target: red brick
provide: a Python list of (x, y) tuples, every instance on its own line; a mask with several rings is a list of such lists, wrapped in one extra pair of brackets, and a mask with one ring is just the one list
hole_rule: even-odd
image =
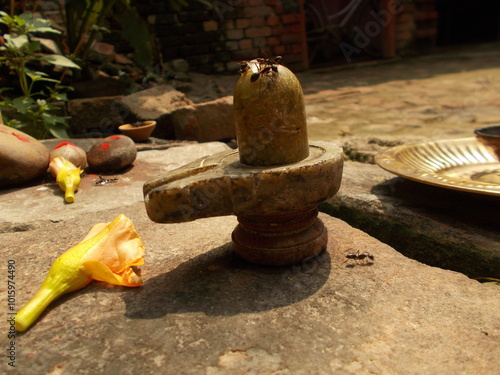
[(243, 9), (243, 13), (244, 17), (253, 18), (253, 17), (266, 16), (273, 14), (272, 8), (268, 6), (259, 6), (257, 7), (246, 7)]
[(239, 49), (244, 50), (250, 49), (254, 46), (253, 45), (252, 39), (243, 39), (239, 41)]
[(409, 31), (406, 31), (402, 32), (398, 32), (396, 38), (398, 42), (402, 41), (406, 41), (414, 39), (413, 38), (413, 33)]
[(282, 23), (284, 24), (288, 24), (301, 22), (301, 15), (299, 14), (284, 14), (282, 17)]
[(292, 47), (292, 53), (297, 54), (299, 54), (303, 52), (303, 45), (301, 44), (294, 44), (290, 47)]
[(242, 2), (241, 6), (254, 7), (262, 6), (263, 5), (263, 1), (261, 0), (244, 0), (244, 2)]
[(239, 42), (237, 41), (228, 41), (224, 44), (226, 45), (226, 49), (231, 51), (240, 49), (239, 48)]
[(251, 25), (250, 24), (251, 20), (249, 19), (241, 18), (236, 20), (236, 28), (238, 29), (242, 29), (246, 28)]
[(287, 34), (289, 31), (288, 27), (282, 26), (276, 26), (272, 28), (272, 35), (277, 36), (281, 36)]
[(278, 45), (273, 48), (273, 50), (275, 55), (277, 56), (285, 54), (286, 51), (287, 53), (287, 49), (286, 46), (280, 45)]
[(268, 17), (267, 18), (267, 25), (270, 26), (275, 26), (280, 24), (280, 16), (272, 15)]
[(302, 23), (297, 23), (299, 24), (294, 24), (289, 26), (290, 33), (297, 34), (302, 32), (303, 28), (303, 27)]
[(271, 37), (267, 38), (267, 44), (270, 46), (274, 46), (280, 44), (280, 39), (276, 37)]
[(245, 36), (250, 38), (259, 37), (264, 37), (271, 36), (272, 34), (272, 29), (269, 27), (253, 27), (245, 30)]
[(252, 48), (254, 49), (247, 50), (243, 50), (233, 51), (232, 54), (232, 58), (237, 61), (240, 60), (250, 60), (256, 57), (259, 53), (258, 49), (256, 48)]
[(414, 16), (412, 15), (414, 14), (406, 13), (402, 13), (397, 16), (396, 20), (399, 24), (400, 22), (402, 23), (410, 21), (413, 21)]
[(235, 28), (234, 23), (235, 22), (231, 19), (227, 19), (223, 21), (221, 29), (228, 30), (233, 29)]
[(227, 39), (232, 40), (242, 39), (244, 37), (243, 30), (239, 29), (234, 29), (232, 30), (226, 30), (226, 35)]
[(285, 57), (283, 57), (287, 60), (283, 62), (286, 64), (297, 63), (302, 62), (304, 61), (304, 57), (302, 53), (298, 54), (295, 54), (287, 53)]
[(284, 44), (297, 44), (302, 42), (302, 35), (300, 34), (286, 34), (281, 36), (281, 42)]
[(267, 43), (266, 38), (254, 38), (252, 39), (253, 45), (254, 47), (259, 49), (259, 53), (260, 53), (267, 47)]
[(399, 11), (397, 12), (404, 12), (402, 13), (409, 12), (414, 12), (415, 10), (415, 5), (412, 3), (408, 3), (404, 2), (406, 3), (400, 3), (399, 7), (395, 8)]
[(262, 26), (266, 25), (265, 24), (265, 19), (262, 15), (261, 17), (256, 17), (251, 19), (251, 25), (255, 27)]
[(203, 30), (206, 31), (214, 31), (218, 30), (218, 25), (217, 21), (213, 20), (208, 20), (210, 21), (204, 21), (203, 24)]

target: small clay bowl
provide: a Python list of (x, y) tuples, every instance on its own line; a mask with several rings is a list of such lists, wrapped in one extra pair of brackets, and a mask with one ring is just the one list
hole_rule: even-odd
[(493, 126), (489, 127), (482, 128), (474, 130), (474, 133), (478, 141), (484, 145), (492, 154), (492, 155), (496, 157), (499, 162), (500, 160), (500, 126)]
[(121, 133), (129, 137), (133, 140), (137, 142), (146, 141), (150, 136), (154, 129), (156, 125), (156, 121), (142, 121), (140, 126), (136, 126), (136, 124), (125, 124), (118, 127)]

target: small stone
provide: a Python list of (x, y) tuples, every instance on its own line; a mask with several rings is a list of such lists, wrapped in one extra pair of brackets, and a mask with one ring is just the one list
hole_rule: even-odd
[(108, 133), (112, 133), (119, 125), (123, 124), (122, 113), (125, 117), (128, 113), (127, 109), (122, 108), (119, 101), (123, 96), (112, 96), (106, 97), (105, 96), (98, 98), (87, 98), (70, 100), (67, 106), (69, 115), (71, 116), (70, 123), (71, 129), (74, 134), (85, 134), (93, 132)]
[(185, 94), (176, 90), (172, 85), (162, 84), (155, 87), (128, 95), (119, 100), (123, 113), (127, 113), (126, 122), (143, 121), (156, 121), (157, 123), (154, 136), (160, 138), (166, 139), (174, 133), (169, 115), (175, 110), (182, 107), (193, 104), (193, 102), (187, 98)]
[(233, 96), (229, 96), (204, 103), (186, 106), (173, 111), (171, 115), (171, 121), (174, 127), (175, 135), (177, 139), (194, 140), (201, 142), (207, 142), (235, 138), (236, 136), (234, 121), (234, 117)]
[(24, 182), (32, 179), (47, 171), (49, 161), (49, 153), (44, 145), (34, 138), (22, 132), (7, 126), (0, 124), (0, 187)]
[(171, 63), (175, 71), (181, 73), (187, 73), (189, 70), (189, 64), (186, 60), (182, 59), (175, 59), (177, 60), (172, 60)]
[(133, 65), (133, 61), (124, 55), (122, 54), (116, 54), (114, 58), (114, 62), (118, 64), (125, 65)]
[(115, 135), (102, 139), (96, 142), (87, 155), (87, 159), (89, 166), (93, 171), (98, 173), (103, 172), (112, 172), (121, 170), (132, 164), (135, 160), (137, 155), (137, 151), (135, 143), (129, 137), (121, 135)]
[(97, 42), (92, 46), (92, 50), (96, 53), (101, 57), (105, 58), (106, 60), (113, 61), (114, 58), (116, 54), (114, 46), (110, 44), (101, 42)]
[(71, 162), (75, 167), (79, 167), (83, 170), (87, 164), (87, 159), (86, 152), (81, 148), (70, 142), (61, 142), (53, 148), (53, 149), (50, 153), (50, 161), (57, 157), (62, 157), (67, 160)]

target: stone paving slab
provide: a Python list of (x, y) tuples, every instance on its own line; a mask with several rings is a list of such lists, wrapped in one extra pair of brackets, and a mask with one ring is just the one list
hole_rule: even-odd
[(333, 141), (341, 137), (379, 136), (422, 137), (429, 139), (441, 139), (473, 136), (473, 130), (480, 127), (500, 124), (500, 114), (498, 110), (500, 102), (500, 56), (498, 44), (491, 44), (486, 51), (472, 48), (467, 52), (451, 52), (446, 54), (425, 56), (358, 68), (340, 70), (330, 68), (299, 73), (298, 77), (304, 89), (309, 135), (310, 140), (322, 140)]
[(499, 197), (460, 192), (415, 182), (395, 176), (375, 165), (349, 161), (345, 161), (344, 166), (342, 185), (339, 193), (321, 206), (321, 210), (346, 221), (350, 224), (389, 244), (405, 255), (428, 264), (461, 272), (473, 277), (487, 277), (500, 278), (500, 219), (498, 215), (500, 204)]
[[(229, 239), (236, 222), (234, 217), (209, 218), (189, 223), (163, 225), (150, 222), (142, 205), (135, 204), (121, 208), (83, 214), (79, 217), (25, 232), (0, 234), (3, 259), (16, 259), (18, 303), (22, 304), (35, 292), (56, 256), (81, 239), (96, 220), (110, 220), (122, 212), (132, 219), (147, 248), (142, 274), (146, 282), (138, 289), (114, 287), (95, 282), (84, 289), (66, 296), (51, 306), (34, 326), (16, 339), (16, 369), (8, 369), (4, 360), (1, 365), (7, 373), (24, 375), (57, 374), (318, 374), (334, 373), (345, 374), (427, 374), (431, 373), (496, 374), (499, 366), (498, 347), (500, 343), (500, 289), (494, 285), (481, 284), (457, 273), (427, 266), (407, 258), (390, 247), (337, 219), (320, 214), (331, 235), (328, 252), (313, 260), (292, 268), (266, 268), (249, 265), (232, 255)], [(343, 263), (346, 253), (359, 250), (372, 252), (376, 259), (372, 265)], [(6, 306), (5, 293), (1, 293), (2, 305)]]
[(102, 176), (106, 179), (117, 178), (117, 181), (102, 185), (96, 185), (100, 180), (98, 175), (90, 174), (83, 177), (79, 190), (75, 196), (75, 204), (64, 204), (64, 195), (53, 178), (48, 177), (41, 181), (36, 181), (30, 186), (23, 188), (4, 189), (0, 191), (0, 206), (2, 210), (0, 214), (0, 231), (23, 230), (36, 225), (40, 225), (44, 222), (65, 220), (69, 218), (74, 218), (83, 213), (97, 213), (104, 209), (127, 206), (139, 202), (143, 202), (142, 186), (145, 182), (161, 173), (175, 169), (199, 158), (230, 149), (226, 144), (218, 142), (212, 142), (201, 144), (190, 144), (180, 147), (174, 147), (164, 150), (154, 150), (139, 152), (132, 168), (121, 173)]
[[(196, 374), (430, 374), (496, 374), (500, 364), (498, 349), (500, 342), (500, 294), (497, 284), (480, 284), (457, 272), (431, 267), (405, 257), (402, 253), (418, 258), (418, 253), (399, 252), (340, 220), (320, 213), (331, 235), (327, 254), (296, 267), (275, 269), (250, 266), (232, 255), (229, 236), (237, 221), (234, 217), (209, 218), (189, 223), (161, 225), (148, 220), (142, 201), (142, 184), (152, 176), (219, 150), (203, 151), (203, 145), (199, 153), (176, 147), (166, 149), (180, 158), (176, 164), (161, 151), (142, 151), (133, 168), (120, 176), (116, 184), (95, 186), (96, 176), (87, 176), (73, 205), (65, 205), (53, 181), (34, 181), (30, 186), (0, 191), (0, 253), (3, 259), (16, 259), (17, 308), (36, 292), (52, 262), (64, 251), (80, 241), (96, 222), (108, 222), (122, 212), (132, 219), (147, 248), (146, 263), (142, 268), (145, 284), (137, 290), (96, 283), (63, 298), (49, 308), (36, 325), (16, 338), (16, 369), (9, 368), (4, 357), (0, 372), (16, 374), (146, 374), (169, 373)], [(361, 136), (393, 137), (395, 142), (407, 143), (409, 139), (452, 138), (470, 136), (475, 127), (499, 124), (500, 53), (488, 51), (461, 55), (412, 59), (363, 69), (310, 71), (298, 74), (305, 91), (310, 139), (333, 141), (352, 146), (352, 152), (369, 162), (372, 152), (355, 145)], [(364, 227), (376, 236), (392, 220), (420, 229), (416, 236), (443, 232), (445, 240), (485, 250), (495, 240), (495, 203), (439, 190), (396, 178), (370, 164), (355, 168), (348, 161), (338, 202), (345, 209), (369, 212), (372, 225)], [(343, 263), (347, 252), (368, 251), (376, 257), (372, 265)], [(0, 304), (7, 306), (5, 286), (0, 287)], [(382, 240), (391, 243), (390, 230)], [(236, 79), (225, 77), (231, 88)], [(466, 211), (468, 220), (460, 220)]]
[[(83, 188), (73, 205), (65, 205), (59, 195), (42, 191), (33, 196), (36, 186), (3, 192), (1, 221), (5, 222), (6, 213), (11, 220), (0, 234), (0, 252), (2, 259), (16, 260), (16, 307), (20, 308), (38, 289), (53, 261), (65, 250), (81, 241), (96, 222), (109, 222), (122, 212), (131, 218), (147, 249), (142, 273), (145, 283), (138, 289), (116, 287), (94, 282), (84, 289), (63, 297), (51, 306), (31, 329), (16, 337), (16, 368), (9, 368), (4, 357), (0, 372), (23, 375), (58, 374), (261, 374), (369, 374), (427, 374), (432, 373), (495, 374), (500, 364), (498, 349), (500, 342), (500, 289), (494, 284), (481, 284), (458, 273), (428, 266), (411, 259), (340, 220), (320, 213), (330, 235), (328, 251), (319, 257), (294, 267), (272, 268), (252, 266), (238, 259), (231, 251), (230, 235), (237, 222), (233, 216), (204, 219), (182, 224), (156, 224), (149, 220), (140, 197), (143, 181), (176, 158), (165, 151), (145, 151), (127, 174), (138, 171), (133, 182), (102, 187), (91, 185), (86, 187), (89, 196), (101, 196), (97, 202), (86, 201)], [(372, 265), (344, 262), (346, 253), (371, 252), (376, 257)], [(24, 193), (25, 208), (4, 204)], [(7, 306), (5, 286), (0, 288), (0, 305)], [(179, 157), (187, 156), (186, 147), (170, 149)], [(25, 218), (22, 223), (13, 212), (23, 212)], [(79, 204), (89, 208), (72, 211)], [(45, 217), (37, 202), (45, 207)], [(346, 172), (346, 182), (353, 176)]]

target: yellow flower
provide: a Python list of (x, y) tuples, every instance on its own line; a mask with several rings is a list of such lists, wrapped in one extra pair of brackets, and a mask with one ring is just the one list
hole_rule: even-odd
[(69, 161), (62, 157), (56, 157), (50, 162), (49, 167), (51, 174), (55, 177), (58, 184), (61, 190), (65, 191), (65, 201), (68, 203), (73, 203), (75, 198), (75, 191), (77, 191), (81, 180), (81, 175), (82, 171), (81, 168), (77, 168)]
[(40, 315), (49, 304), (62, 295), (82, 288), (88, 284), (92, 279), (118, 285), (133, 287), (142, 285), (142, 280), (130, 267), (144, 264), (143, 256), (145, 252), (143, 244), (130, 219), (121, 214), (112, 222), (108, 224), (101, 223), (94, 226), (81, 243), (62, 254), (54, 263), (40, 289), (35, 295), (16, 315), (16, 329), (21, 332), (26, 330)]

